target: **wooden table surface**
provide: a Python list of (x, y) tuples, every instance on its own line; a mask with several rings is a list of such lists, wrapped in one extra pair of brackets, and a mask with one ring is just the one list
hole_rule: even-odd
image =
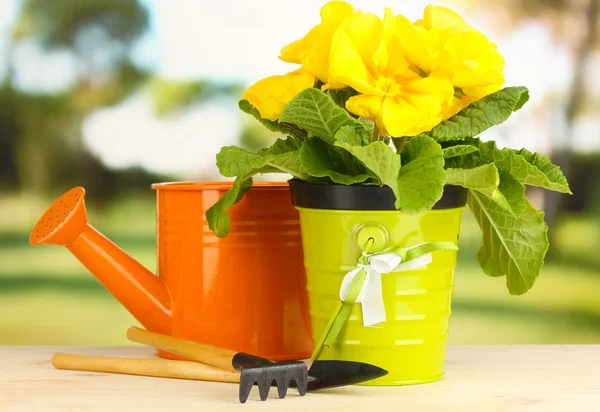
[(445, 378), (439, 382), (403, 387), (345, 387), (310, 393), (301, 398), (292, 388), (284, 400), (278, 399), (273, 388), (268, 401), (260, 402), (256, 387), (245, 405), (237, 402), (237, 384), (218, 383), (73, 371), (55, 370), (50, 363), (51, 354), (59, 352), (89, 355), (135, 357), (153, 357), (152, 349), (144, 347), (0, 347), (0, 411), (168, 411), (210, 412), (234, 410), (247, 412), (260, 410), (289, 411), (408, 411), (462, 411), (565, 411), (569, 412), (600, 411), (600, 346), (449, 346)]

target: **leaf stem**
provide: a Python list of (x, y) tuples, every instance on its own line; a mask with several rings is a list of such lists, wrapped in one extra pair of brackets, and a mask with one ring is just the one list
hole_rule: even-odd
[(371, 137), (371, 142), (379, 141), (380, 139), (380, 135), (379, 130), (376, 123), (373, 126), (373, 131)]
[(404, 136), (401, 138), (393, 138), (393, 143), (396, 148), (397, 153), (400, 154), (402, 150), (404, 145), (405, 145), (409, 138), (409, 136)]

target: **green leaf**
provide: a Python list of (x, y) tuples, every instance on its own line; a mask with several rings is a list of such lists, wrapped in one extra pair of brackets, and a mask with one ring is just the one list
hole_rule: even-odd
[(253, 106), (246, 100), (240, 100), (238, 105), (241, 110), (257, 119), (260, 122), (270, 131), (277, 132), (290, 135), (302, 140), (307, 137), (307, 133), (303, 130), (296, 126), (291, 124), (282, 123), (281, 121), (272, 121), (261, 117), (257, 109)]
[[(556, 166), (551, 164), (549, 160), (539, 155), (534, 157), (529, 151), (523, 152), (530, 160), (515, 151), (511, 149), (505, 149), (499, 150), (493, 141), (483, 143), (479, 141), (479, 148), (482, 158), (487, 161), (495, 163), (499, 170), (504, 171), (509, 173), (519, 182), (526, 185), (537, 186), (565, 193), (570, 193), (569, 187), (560, 169)], [(539, 169), (536, 164), (542, 166), (544, 170)]]
[(232, 146), (224, 147), (217, 156), (217, 162), (220, 172), (225, 176), (238, 176), (232, 188), (214, 205), (207, 211), (206, 216), (209, 223), (209, 227), (219, 238), (228, 235), (230, 225), (227, 210), (240, 199), (243, 194), (252, 184), (252, 176), (261, 173), (288, 173), (300, 179), (313, 183), (322, 183), (319, 179), (313, 178), (304, 168), (300, 160), (300, 143), (295, 138), (289, 137), (285, 140), (279, 138), (272, 146), (257, 153), (252, 153), (246, 150)]
[[(234, 146), (229, 146), (223, 147), (217, 155), (217, 165), (221, 174), (227, 177), (251, 176), (258, 173), (275, 172), (289, 173), (298, 178), (309, 182), (314, 180), (310, 176), (302, 166), (299, 160), (299, 150), (301, 143), (295, 138), (289, 137), (286, 139), (277, 139), (271, 147), (262, 150), (257, 153), (253, 153), (241, 148)], [(266, 167), (270, 167), (268, 170), (261, 170)]]
[(334, 137), (335, 142), (339, 142), (346, 143), (352, 146), (366, 146), (371, 143), (370, 134), (368, 130), (364, 128), (360, 128), (349, 126), (342, 126), (336, 133)]
[(381, 141), (377, 141), (372, 143), (367, 146), (354, 146), (337, 140), (336, 145), (346, 150), (356, 158), (376, 176), (380, 180), (381, 184), (389, 186), (394, 192), (397, 198), (400, 194), (398, 188), (398, 178), (400, 170), (400, 156), (394, 152), (390, 146)]
[(250, 152), (244, 149), (234, 146), (224, 146), (217, 155), (217, 165), (221, 174), (226, 177), (231, 177), (244, 176), (252, 172), (253, 170), (263, 168), (266, 164), (266, 157), (259, 154)]
[(345, 109), (347, 100), (351, 97), (357, 95), (358, 93), (357, 91), (351, 88), (345, 88), (343, 89), (329, 89), (326, 93), (330, 95), (335, 103), (339, 106)]
[(315, 88), (311, 88), (301, 91), (285, 106), (278, 121), (292, 124), (301, 128), (333, 145), (337, 131), (344, 126), (348, 126), (360, 129), (366, 128), (361, 122), (351, 116), (347, 111), (336, 104), (331, 96), (320, 90)]
[(277, 170), (277, 171), (290, 174), (297, 178), (310, 183), (319, 183), (318, 179), (313, 178), (303, 166), (300, 157), (300, 152), (298, 149), (297, 151), (289, 152), (273, 156), (269, 158), (267, 164)]
[(523, 294), (531, 288), (541, 269), (545, 255), (548, 249), (547, 227), (543, 220), (544, 212), (537, 211), (529, 202), (525, 194), (525, 187), (508, 174), (500, 172), (501, 181), (500, 189), (509, 203), (514, 213), (509, 213), (491, 199), (478, 191), (470, 190), (467, 200), (467, 204), (474, 215), (483, 233), (483, 244), (477, 255), (478, 261), (485, 273), (491, 276), (506, 276), (509, 292), (516, 295)]
[(448, 147), (443, 149), (443, 154), (446, 159), (455, 157), (462, 156), (475, 152), (479, 150), (477, 147), (470, 145), (465, 145), (457, 144), (459, 145)]
[(503, 123), (514, 112), (520, 109), (529, 100), (529, 93), (526, 87), (508, 87), (489, 95), (471, 104), (457, 114), (435, 126), (431, 131), (421, 134), (431, 137), (438, 142), (477, 136), (485, 130), (491, 127)]
[(567, 182), (559, 167), (552, 164), (550, 160), (538, 154), (534, 154), (524, 149), (517, 151), (510, 149), (498, 149), (494, 141), (483, 142), (479, 139), (473, 138), (468, 138), (463, 141), (464, 144), (472, 145), (480, 150), (464, 156), (451, 158), (446, 160), (446, 167), (451, 168), (468, 168), (477, 167), (485, 164), (494, 163), (497, 167), (499, 171), (509, 173), (519, 182), (526, 185), (537, 186), (565, 193), (571, 193)]
[(460, 169), (448, 168), (447, 171), (448, 176), (447, 183), (464, 187), (478, 192), (493, 200), (503, 208), (509, 211), (511, 210), (509, 203), (499, 189), (500, 179), (497, 167), (493, 163), (470, 169)]
[(206, 216), (210, 230), (218, 237), (226, 237), (230, 230), (230, 216), (227, 212), (227, 210), (240, 200), (244, 193), (249, 190), (252, 185), (252, 178), (247, 176), (243, 177), (238, 177), (235, 181), (231, 189), (224, 194), (212, 207), (207, 210)]
[[(563, 193), (567, 193), (572, 194), (567, 179), (563, 174), (559, 166), (554, 165), (548, 158), (537, 153), (533, 153), (523, 148), (516, 153), (522, 157), (532, 166), (534, 167), (542, 173), (544, 177), (539, 180), (540, 184), (535, 184), (546, 188)], [(534, 184), (532, 183), (524, 182), (527, 184)]]
[(355, 175), (349, 174), (344, 160), (335, 147), (328, 146), (327, 144), (317, 137), (312, 137), (305, 141), (300, 150), (300, 160), (303, 167), (311, 176), (318, 177), (328, 177), (335, 183), (349, 185), (366, 181), (371, 175), (367, 173), (362, 173)]
[(258, 153), (262, 155), (276, 155), (293, 151), (299, 150), (302, 144), (302, 140), (289, 136), (285, 139), (276, 139), (272, 146), (260, 150)]
[(444, 167), (444, 159), (441, 146), (428, 136), (418, 136), (410, 139), (403, 147), (401, 155), (401, 166), (397, 182), (397, 194), (396, 207), (407, 213), (418, 213), (430, 210), (433, 206), (442, 196), (447, 177)]

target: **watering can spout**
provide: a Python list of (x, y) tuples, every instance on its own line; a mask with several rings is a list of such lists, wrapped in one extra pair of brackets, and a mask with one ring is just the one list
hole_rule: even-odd
[(31, 232), (30, 241), (31, 245), (49, 244), (66, 246), (100, 282), (147, 329), (161, 333), (171, 333), (171, 300), (166, 285), (157, 277), (132, 258), (88, 223), (84, 197), (85, 190), (81, 187), (77, 187), (61, 195), (44, 214)]

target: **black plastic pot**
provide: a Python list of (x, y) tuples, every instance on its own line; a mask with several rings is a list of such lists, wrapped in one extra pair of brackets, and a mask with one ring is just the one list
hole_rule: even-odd
[[(323, 185), (311, 184), (298, 179), (289, 180), (292, 202), (295, 206), (314, 209), (345, 210), (396, 210), (395, 205), (396, 198), (391, 188), (387, 187), (356, 185), (348, 186), (336, 184), (330, 185)], [(441, 199), (433, 206), (434, 210), (462, 207), (466, 205), (467, 190), (461, 186), (446, 185)]]

